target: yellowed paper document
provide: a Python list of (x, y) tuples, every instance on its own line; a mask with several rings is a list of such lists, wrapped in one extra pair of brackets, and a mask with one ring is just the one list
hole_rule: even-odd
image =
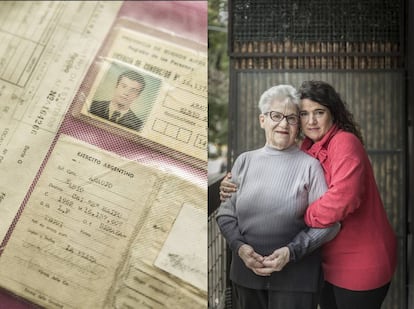
[[(202, 162), (207, 162), (207, 48), (193, 43), (179, 44), (183, 40), (176, 37), (173, 41), (164, 33), (151, 31), (141, 25), (131, 29), (121, 25), (116, 28), (109, 48), (100, 60), (99, 72), (82, 108), (81, 113), (96, 120), (102, 120), (108, 125), (123, 129), (131, 134), (170, 149), (180, 154), (194, 158)], [(93, 101), (111, 101), (117, 82), (117, 78), (121, 73), (133, 70), (143, 75), (146, 82), (145, 88), (132, 107), (133, 112), (142, 120), (143, 125), (138, 129), (127, 128), (109, 119), (103, 119), (90, 111)]]
[(65, 114), (92, 60), (107, 34), (123, 1), (3, 1), (0, 10), (0, 149), (0, 216), (0, 239), (3, 239), (19, 208), (46, 155)]
[[(140, 229), (132, 244), (127, 261), (114, 293), (114, 308), (186, 308), (203, 309), (207, 308), (207, 293), (206, 289), (207, 279), (207, 234), (205, 228), (207, 220), (207, 196), (206, 187), (202, 188), (176, 177), (168, 177), (164, 182), (160, 183), (159, 193), (153, 203), (144, 224)], [(184, 233), (193, 234), (182, 237)]]
[(202, 290), (207, 292), (207, 247), (205, 242), (200, 240), (200, 235), (207, 235), (207, 223), (205, 213), (189, 204), (184, 204), (174, 223), (164, 244), (154, 264), (156, 266), (176, 276)]
[[(61, 134), (0, 258), (0, 286), (39, 305), (49, 308), (128, 308), (178, 308), (206, 308), (206, 259), (207, 237), (205, 226), (207, 215), (205, 189), (184, 180), (176, 175), (120, 157), (65, 135)], [(185, 230), (194, 234), (190, 238), (192, 245), (187, 247), (181, 238)]]

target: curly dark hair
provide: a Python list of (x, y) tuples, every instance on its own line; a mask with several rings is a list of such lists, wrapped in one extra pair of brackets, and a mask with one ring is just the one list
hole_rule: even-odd
[(347, 108), (346, 102), (342, 100), (340, 96), (332, 86), (326, 82), (310, 80), (312, 81), (304, 81), (298, 90), (299, 98), (301, 99), (309, 99), (318, 103), (328, 108), (332, 115), (333, 119), (333, 123), (343, 130), (352, 133), (364, 144), (359, 125), (355, 121), (352, 113)]

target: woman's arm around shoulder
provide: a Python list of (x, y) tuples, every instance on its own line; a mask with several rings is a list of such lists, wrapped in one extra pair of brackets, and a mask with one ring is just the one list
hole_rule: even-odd
[(340, 222), (350, 214), (360, 207), (365, 188), (365, 177), (367, 170), (371, 168), (366, 151), (361, 143), (355, 135), (347, 132), (340, 132), (332, 138), (326, 150), (327, 161), (322, 162), (327, 180), (328, 190), (324, 195), (310, 205), (305, 214), (305, 221), (308, 226), (321, 228), (329, 226), (336, 222)]

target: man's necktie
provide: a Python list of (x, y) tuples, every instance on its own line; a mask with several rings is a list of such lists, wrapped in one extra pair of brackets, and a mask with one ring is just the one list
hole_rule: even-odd
[(120, 116), (120, 112), (119, 111), (115, 111), (112, 115), (112, 118), (111, 116), (110, 121), (116, 122), (119, 116)]

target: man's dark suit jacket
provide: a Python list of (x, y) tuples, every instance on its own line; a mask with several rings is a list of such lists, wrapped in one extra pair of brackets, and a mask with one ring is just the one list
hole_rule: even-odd
[[(129, 109), (127, 113), (117, 120), (116, 123), (134, 130), (140, 130), (143, 124), (142, 120), (139, 118)], [(110, 120), (109, 119), (109, 107), (110, 101), (93, 101), (90, 108), (90, 112), (102, 118)]]

